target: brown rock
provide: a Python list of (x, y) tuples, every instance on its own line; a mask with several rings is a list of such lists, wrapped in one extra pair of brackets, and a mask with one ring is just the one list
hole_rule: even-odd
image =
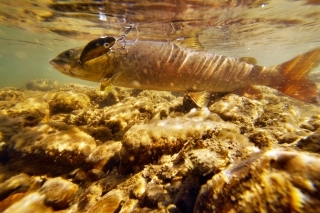
[(47, 180), (41, 188), (39, 193), (45, 196), (44, 200), (46, 205), (53, 207), (55, 209), (63, 209), (69, 206), (69, 205), (73, 200), (76, 193), (78, 189), (77, 185), (70, 182), (59, 177)]
[(298, 141), (297, 146), (298, 147), (303, 150), (311, 152), (320, 153), (320, 132), (316, 132), (312, 134), (304, 139), (302, 139)]
[(212, 114), (205, 108), (198, 110), (194, 110), (184, 116), (178, 117), (174, 117), (161, 120), (155, 119), (146, 124), (136, 125), (129, 129), (124, 136), (122, 149), (121, 150), (121, 161), (123, 164), (128, 166), (132, 164), (136, 166), (142, 165), (151, 162), (157, 161), (159, 157), (165, 154), (171, 154), (179, 151), (186, 142), (211, 137), (215, 134), (217, 134), (224, 129), (236, 129), (238, 132), (238, 128), (233, 124), (225, 122), (222, 122), (221, 118), (215, 114)]
[(118, 212), (121, 207), (121, 203), (124, 199), (123, 197), (123, 193), (119, 190), (112, 190), (102, 197), (102, 199), (93, 206), (88, 212), (89, 213), (113, 213)]
[(5, 210), (4, 213), (22, 213), (20, 212), (27, 213), (34, 213), (38, 212), (45, 213), (53, 213), (52, 209), (44, 205), (44, 196), (39, 194), (40, 193), (31, 193), (26, 196), (19, 201), (15, 203)]
[(33, 98), (30, 98), (18, 103), (14, 106), (12, 108), (8, 109), (6, 113), (11, 117), (13, 118), (17, 118), (18, 117), (23, 119), (24, 121), (24, 126), (33, 126), (37, 125), (41, 122), (43, 121), (47, 121), (49, 118), (50, 112), (48, 103), (42, 100)]
[(94, 164), (94, 168), (97, 169), (101, 170), (106, 164), (112, 160), (115, 162), (119, 161), (120, 154), (120, 150), (122, 146), (122, 144), (121, 142), (109, 141), (99, 146), (88, 156), (87, 161), (93, 164)]
[(21, 192), (26, 192), (29, 190), (32, 180), (28, 175), (24, 174), (21, 174), (14, 176), (2, 183), (0, 183), (0, 200), (2, 200), (11, 194), (13, 194)]
[(320, 187), (319, 175), (320, 169), (320, 160), (315, 157), (309, 156), (309, 154), (294, 151), (272, 150), (267, 152), (254, 155), (247, 160), (235, 164), (220, 173), (213, 176), (206, 184), (202, 186), (196, 202), (194, 212), (253, 212), (257, 211), (276, 212), (320, 212), (320, 199), (317, 195)]
[(260, 102), (247, 98), (238, 96), (234, 94), (229, 95), (225, 96), (217, 102), (211, 105), (209, 109), (210, 111), (218, 114), (223, 120), (227, 121), (231, 121), (239, 125), (245, 132), (252, 128), (257, 118), (260, 117), (263, 112), (263, 106)]
[(66, 113), (70, 112), (74, 110), (82, 109), (88, 107), (90, 103), (90, 99), (87, 95), (79, 93), (77, 93), (69, 91), (70, 92), (58, 92), (51, 94), (49, 104), (50, 108), (50, 112), (51, 114), (60, 113)]
[[(18, 134), (11, 138), (10, 142), (9, 155), (11, 156), (10, 163), (11, 165), (20, 167), (24, 164), (23, 170), (33, 173), (40, 174), (44, 172), (49, 172), (53, 174), (63, 172), (67, 172), (73, 170), (73, 166), (82, 166), (85, 159), (95, 148), (96, 144), (93, 138), (85, 133), (74, 127), (59, 131), (45, 124), (37, 127), (26, 127)], [(34, 164), (39, 165), (36, 170), (31, 166)], [(48, 162), (45, 164), (42, 162)], [(51, 167), (47, 165), (49, 163)]]

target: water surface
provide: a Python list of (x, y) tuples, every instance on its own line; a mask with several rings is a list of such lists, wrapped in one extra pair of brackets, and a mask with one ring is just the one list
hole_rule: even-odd
[(303, 0), (299, 1), (283, 0), (246, 0), (221, 1), (215, 0), (199, 1), (166, 1), (148, 0), (135, 2), (129, 1), (90, 1), (34, 0), (26, 1), (22, 0), (12, 1), (0, 0), (0, 77), (0, 87), (11, 86), (22, 87), (30, 80), (43, 78), (57, 80), (62, 83), (71, 82), (89, 83), (61, 75), (48, 64), (49, 60), (63, 50), (83, 45), (90, 40), (102, 36), (121, 36), (127, 26), (133, 24), (137, 26), (140, 40), (172, 40), (189, 37), (197, 37), (201, 43), (208, 51), (233, 57), (253, 56), (258, 59), (259, 64), (267, 66), (281, 63), (295, 56), (313, 48), (320, 46), (320, 2), (316, 0)]

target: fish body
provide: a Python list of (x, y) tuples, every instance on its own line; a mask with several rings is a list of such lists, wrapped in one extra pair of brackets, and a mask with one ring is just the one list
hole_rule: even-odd
[(211, 92), (229, 92), (244, 88), (253, 85), (262, 85), (272, 87), (294, 98), (307, 102), (315, 102), (318, 97), (318, 91), (316, 85), (311, 81), (307, 79), (307, 74), (320, 62), (320, 48), (314, 50), (306, 53), (280, 65), (270, 67), (266, 67), (253, 64), (240, 59), (232, 58), (192, 48), (188, 48), (175, 42), (137, 41), (135, 44), (126, 46), (127, 50), (124, 54), (122, 48), (116, 48), (81, 64), (76, 63), (82, 52), (83, 48), (77, 48), (65, 51), (49, 62), (61, 72), (70, 76), (90, 81), (100, 82), (103, 89), (111, 84), (116, 86), (140, 89), (187, 92), (197, 100), (199, 95), (207, 94)]

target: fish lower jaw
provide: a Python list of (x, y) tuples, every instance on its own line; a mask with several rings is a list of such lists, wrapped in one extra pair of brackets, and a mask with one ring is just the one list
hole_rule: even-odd
[(66, 74), (70, 74), (70, 70), (71, 66), (68, 64), (60, 63), (54, 60), (50, 60), (49, 62), (54, 68), (62, 73)]

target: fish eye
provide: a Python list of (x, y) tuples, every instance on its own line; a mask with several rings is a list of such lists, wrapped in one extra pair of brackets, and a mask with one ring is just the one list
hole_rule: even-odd
[(109, 43), (105, 43), (102, 45), (106, 48), (109, 48), (110, 44), (109, 46)]
[(73, 53), (73, 51), (71, 50), (69, 50), (65, 52), (65, 56), (68, 58), (72, 58), (71, 57)]

